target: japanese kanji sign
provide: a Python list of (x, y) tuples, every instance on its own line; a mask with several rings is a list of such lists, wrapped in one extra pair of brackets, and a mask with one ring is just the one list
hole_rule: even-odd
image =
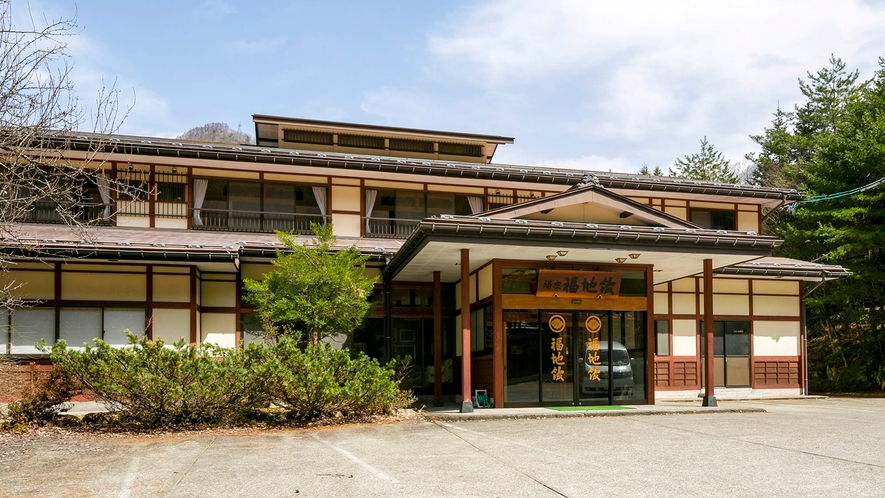
[(618, 299), (621, 281), (621, 274), (616, 272), (595, 272), (560, 270), (547, 270), (541, 269), (538, 273), (537, 297), (574, 297), (612, 299)]

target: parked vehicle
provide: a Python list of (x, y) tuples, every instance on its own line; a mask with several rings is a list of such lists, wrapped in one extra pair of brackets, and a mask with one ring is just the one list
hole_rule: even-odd
[[(590, 359), (594, 359), (592, 350), (586, 349), (583, 360), (584, 366), (581, 387), (583, 393), (593, 393), (608, 389), (608, 382), (611, 366), (611, 381), (613, 393), (617, 395), (628, 395), (632, 393), (634, 385), (633, 373), (629, 353), (625, 346), (617, 342), (612, 342), (612, 353), (611, 362), (609, 362), (609, 345), (607, 341), (599, 341), (599, 358), (598, 365), (591, 365)], [(599, 370), (598, 381), (590, 375), (592, 366)]]

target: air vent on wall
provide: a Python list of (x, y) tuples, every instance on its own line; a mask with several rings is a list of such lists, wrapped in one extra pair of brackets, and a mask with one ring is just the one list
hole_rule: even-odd
[(293, 142), (322, 145), (333, 145), (333, 134), (331, 133), (287, 129), (283, 131), (283, 139), (287, 142)]
[(338, 145), (346, 147), (364, 148), (383, 149), (384, 147), (384, 137), (343, 134), (338, 134)]
[(430, 141), (415, 140), (391, 138), (389, 141), (389, 149), (391, 150), (409, 152), (430, 153), (434, 153), (434, 143)]

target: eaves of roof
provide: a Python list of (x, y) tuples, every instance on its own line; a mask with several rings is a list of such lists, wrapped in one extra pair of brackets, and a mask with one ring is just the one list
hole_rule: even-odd
[[(133, 155), (173, 157), (231, 161), (260, 164), (272, 164), (395, 173), (418, 174), (447, 177), (526, 182), (555, 185), (572, 186), (581, 182), (585, 171), (502, 164), (484, 164), (326, 152), (306, 151), (245, 145), (202, 143), (169, 139), (115, 135), (108, 137), (79, 133), (74, 135), (52, 134), (44, 145), (61, 150), (87, 151)], [(795, 190), (719, 183), (619, 173), (591, 172), (598, 178), (601, 185), (608, 188), (655, 192), (667, 192), (702, 195), (719, 195), (763, 199), (774, 199), (789, 202), (803, 199), (803, 195)]]
[(385, 278), (391, 278), (401, 271), (430, 238), (438, 239), (487, 240), (527, 244), (535, 241), (545, 243), (552, 241), (573, 244), (593, 244), (635, 247), (650, 246), (662, 249), (721, 252), (739, 252), (752, 255), (766, 256), (783, 241), (779, 239), (750, 232), (685, 228), (672, 228), (623, 225), (619, 226), (601, 224), (499, 219), (485, 217), (455, 216), (444, 215), (440, 218), (430, 218), (422, 220), (416, 229), (384, 270)]
[(502, 144), (510, 144), (514, 143), (514, 138), (501, 136), (455, 132), (410, 128), (373, 125), (317, 120), (294, 118), (268, 115), (252, 114), (253, 122), (265, 124), (275, 124), (288, 123), (297, 125), (330, 128), (351, 128), (361, 131), (369, 131), (436, 136), (442, 138), (448, 137)]

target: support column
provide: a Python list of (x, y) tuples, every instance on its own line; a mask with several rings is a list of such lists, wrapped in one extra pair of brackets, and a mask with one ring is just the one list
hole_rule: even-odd
[(502, 282), (502, 264), (496, 259), (493, 263), (493, 377), (493, 381), (495, 402), (494, 404), (495, 408), (503, 408), (504, 404), (504, 386), (505, 372), (504, 368), (505, 336), (503, 317)]
[(433, 321), (434, 331), (433, 340), (434, 362), (434, 395), (433, 406), (443, 406), (442, 393), (442, 339), (441, 276), (441, 271), (433, 271)]
[(473, 412), (473, 407), (471, 399), (471, 388), (472, 384), (471, 373), (471, 349), (470, 326), (470, 299), (469, 288), (470, 282), (469, 253), (469, 249), (461, 249), (461, 281), (460, 285), (461, 319), (462, 355), (462, 386), (461, 390), (462, 394), (461, 413), (468, 413)]
[(713, 331), (714, 327), (713, 320), (712, 265), (712, 259), (705, 259), (703, 263), (703, 281), (704, 289), (703, 293), (704, 311), (704, 328), (703, 332), (705, 340), (704, 363), (705, 361), (705, 394), (702, 402), (702, 406), (716, 407), (717, 403), (714, 393), (714, 358)]

